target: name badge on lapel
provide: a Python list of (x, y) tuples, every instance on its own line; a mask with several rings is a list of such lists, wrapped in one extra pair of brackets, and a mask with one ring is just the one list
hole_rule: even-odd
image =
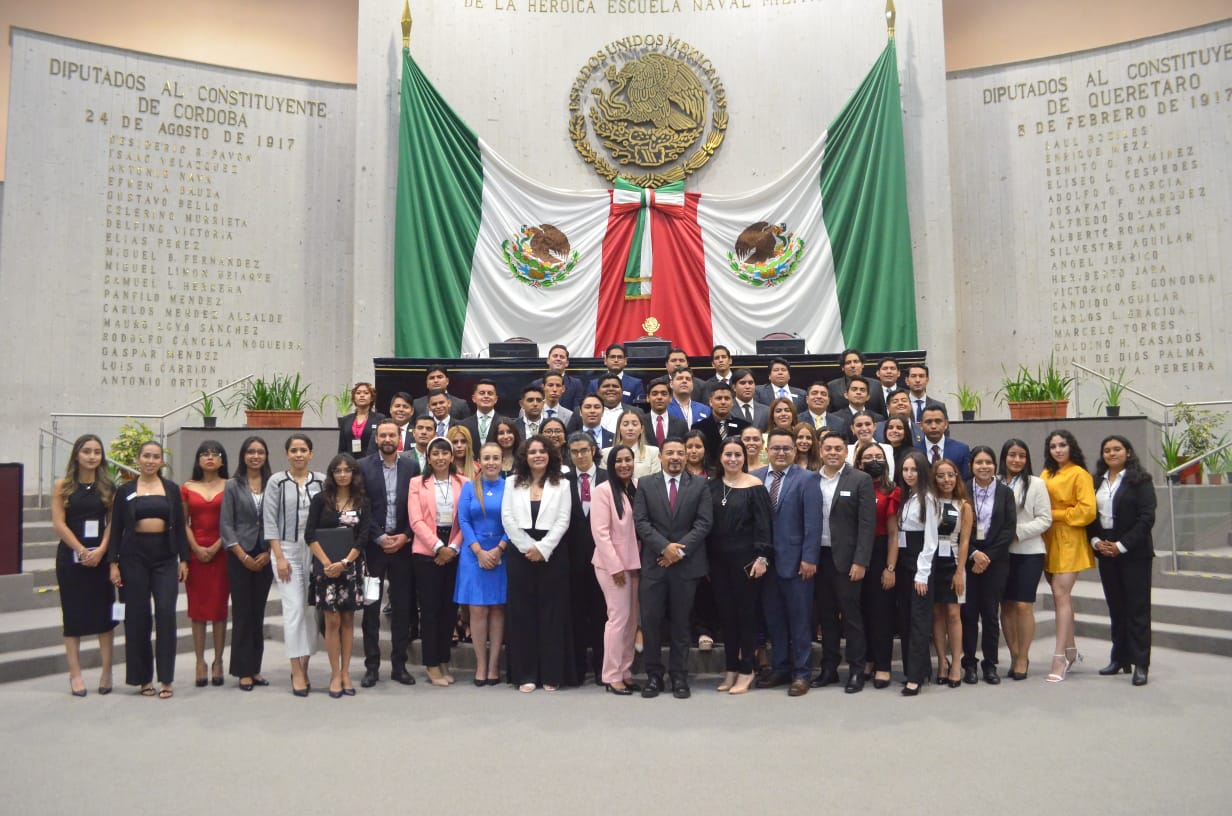
[(845, 490), (841, 490), (843, 491), (839, 491), (840, 498), (841, 497), (848, 497), (852, 496), (851, 491)]

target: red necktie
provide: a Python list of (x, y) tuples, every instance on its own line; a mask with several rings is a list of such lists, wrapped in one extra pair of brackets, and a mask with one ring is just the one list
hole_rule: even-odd
[(669, 479), (669, 503), (671, 511), (674, 513), (676, 508), (678, 493), (677, 482), (675, 478)]
[(665, 437), (665, 433), (662, 414), (656, 417), (656, 434), (657, 446), (662, 447)]
[(586, 473), (580, 474), (581, 481), (580, 492), (580, 499), (584, 502), (588, 502), (591, 500), (590, 475)]
[(399, 438), (397, 450), (400, 452), (404, 450), (404, 445), (405, 431), (399, 434)]
[(932, 453), (932, 459), (931, 464), (935, 465), (939, 462), (941, 458), (940, 453), (940, 449), (938, 445), (933, 445), (931, 449)]

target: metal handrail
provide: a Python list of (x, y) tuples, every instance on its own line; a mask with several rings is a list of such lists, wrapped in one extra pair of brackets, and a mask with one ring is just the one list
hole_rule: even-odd
[(1197, 457), (1189, 460), (1167, 471), (1165, 475), (1169, 498), (1172, 553), (1172, 571), (1177, 572), (1179, 562), (1178, 557), (1173, 486), (1174, 482), (1173, 478), (1183, 470), (1202, 463), (1207, 458), (1232, 448), (1232, 440)]
[[(51, 438), (51, 457), (53, 467), (55, 454), (56, 441), (63, 442), (71, 447), (74, 442), (50, 430), (39, 427), (39, 459), (37, 505), (39, 509), (43, 507), (45, 481), (44, 454), (44, 435)], [(109, 464), (136, 477), (140, 475), (139, 471), (123, 463), (104, 457), (104, 463)]]
[[(1195, 407), (1224, 406), (1232, 405), (1232, 400), (1221, 400), (1192, 402), (1183, 400), (1170, 403), (1165, 402), (1135, 389), (1125, 384), (1122, 390), (1140, 397), (1164, 409), (1164, 425), (1172, 425), (1168, 414), (1178, 405), (1183, 404)], [(1113, 382), (1112, 378), (1091, 369), (1081, 364), (1075, 362), (1071, 364), (1073, 368), (1091, 375), (1100, 380), (1108, 382)], [(1079, 400), (1079, 385), (1082, 378), (1075, 378), (1075, 395), (1074, 399), (1076, 415), (1081, 416), (1081, 406)]]

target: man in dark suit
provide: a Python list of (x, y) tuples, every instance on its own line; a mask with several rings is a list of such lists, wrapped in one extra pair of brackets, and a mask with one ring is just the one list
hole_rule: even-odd
[(944, 411), (945, 407), (943, 402), (930, 398), (927, 394), (927, 388), (929, 381), (929, 370), (926, 364), (919, 363), (912, 363), (907, 366), (905, 380), (911, 402), (912, 409), (911, 413), (917, 423), (921, 423), (924, 409), (931, 407), (941, 407)]
[[(540, 382), (545, 398), (543, 412), (545, 418), (558, 418), (567, 425), (577, 409), (565, 407), (560, 401), (563, 396), (565, 388), (565, 381), (561, 373), (550, 371), (545, 373)], [(578, 401), (580, 405), (580, 395)]]
[[(847, 404), (845, 408), (833, 412), (827, 416), (827, 427), (832, 431), (842, 435), (850, 445), (856, 441), (850, 427), (856, 413), (867, 410), (868, 384), (864, 378), (858, 377), (851, 380), (847, 385), (845, 396)], [(873, 414), (874, 423), (884, 420), (884, 416)]]
[(756, 400), (756, 383), (752, 372), (747, 369), (739, 369), (732, 373), (734, 402), (732, 410), (734, 414), (743, 418), (763, 432), (769, 427), (769, 406)]
[(662, 623), (665, 615), (669, 618), (671, 641), (668, 667), (674, 696), (683, 700), (691, 695), (686, 671), (690, 644), (690, 616), (697, 584), (707, 574), (706, 537), (712, 525), (713, 505), (706, 481), (685, 472), (685, 451), (683, 441), (678, 438), (668, 438), (660, 451), (662, 473), (643, 478), (639, 483), (634, 503), (634, 519), (641, 550), (642, 573), (639, 594), (648, 680), (642, 691), (644, 698), (656, 697), (664, 689), (661, 644)]
[(647, 385), (647, 399), (650, 409), (646, 416), (645, 425), (645, 443), (660, 448), (665, 438), (674, 437), (683, 438), (690, 428), (682, 418), (672, 415), (668, 410), (672, 397), (668, 378), (664, 376), (653, 379)]
[(588, 394), (580, 403), (578, 412), (571, 418), (568, 428), (570, 434), (579, 431), (583, 432), (592, 437), (601, 450), (613, 444), (614, 436), (613, 432), (603, 428), (602, 423), (605, 411), (603, 403), (596, 394)]
[(583, 683), (588, 668), (593, 674), (596, 685), (602, 685), (601, 674), (604, 650), (603, 638), (607, 615), (606, 601), (597, 580), (592, 562), (595, 546), (589, 519), (591, 498), (594, 488), (607, 480), (607, 472), (596, 465), (599, 449), (590, 435), (576, 431), (567, 441), (571, 467), (568, 477), (573, 498), (570, 521), (565, 538), (569, 553), (571, 618), (573, 631), (573, 651), (579, 685)]
[(920, 426), (924, 436), (923, 442), (917, 443), (916, 447), (923, 450), (931, 466), (943, 459), (949, 459), (959, 467), (961, 477), (964, 481), (970, 479), (970, 450), (968, 445), (948, 435), (948, 417), (944, 405), (925, 408)]
[[(585, 393), (584, 383), (580, 379), (569, 374), (567, 370), (570, 360), (568, 348), (561, 344), (554, 344), (549, 350), (546, 361), (549, 370), (558, 373), (561, 377), (564, 389), (558, 403), (571, 413), (575, 411)], [(543, 386), (545, 380), (541, 377), (530, 383), (534, 385)]]
[(862, 354), (858, 349), (848, 348), (841, 353), (840, 358), (843, 375), (827, 383), (827, 387), (830, 395), (830, 410), (837, 411), (847, 407), (846, 391), (851, 381), (858, 377), (863, 377), (864, 365), (864, 359)]
[[(447, 392), (449, 381), (447, 370), (440, 366), (431, 366), (426, 373), (426, 394), (413, 402), (412, 406), (414, 415), (429, 414), (428, 403), (428, 395), (438, 390)], [(460, 422), (470, 415), (471, 411), (465, 400), (449, 394), (450, 404), (450, 414), (456, 422)]]
[(801, 389), (790, 385), (791, 372), (789, 363), (783, 357), (776, 357), (771, 361), (769, 369), (769, 382), (758, 387), (756, 393), (756, 399), (764, 404), (769, 405), (777, 398), (784, 396), (794, 398), (798, 412), (804, 406), (805, 392)]
[(435, 422), (435, 436), (445, 437), (451, 425), (457, 422), (450, 413), (451, 406), (448, 395), (444, 391), (438, 390), (428, 395), (428, 413)]
[(522, 439), (527, 439), (537, 434), (545, 418), (543, 414), (545, 402), (545, 395), (542, 386), (532, 384), (523, 387), (519, 403), (520, 409), (517, 423)]
[(730, 386), (723, 383), (717, 383), (710, 390), (710, 415), (700, 420), (693, 426), (704, 434), (707, 460), (709, 467), (715, 467), (718, 463), (719, 452), (723, 441), (729, 437), (738, 437), (743, 430), (752, 425), (748, 421), (732, 413), (733, 397)]
[(771, 498), (773, 526), (774, 574), (765, 578), (762, 597), (768, 634), (773, 645), (773, 672), (758, 687), (769, 688), (790, 684), (788, 696), (798, 697), (807, 693), (809, 686), (813, 620), (812, 609), (815, 576), (819, 557), (822, 511), (818, 474), (793, 465), (795, 448), (793, 433), (781, 428), (770, 430), (768, 437), (769, 466), (755, 471), (753, 475), (765, 483)]
[(476, 407), (476, 413), (465, 418), (460, 424), (468, 429), (472, 440), (473, 455), (477, 458), (482, 445), (490, 441), (495, 441), (496, 422), (504, 418), (494, 410), (498, 400), (496, 384), (492, 380), (484, 378), (480, 380), (476, 385), (471, 399)]
[(861, 605), (862, 581), (871, 558), (876, 526), (876, 500), (872, 479), (864, 472), (846, 464), (847, 445), (838, 435), (828, 435), (821, 443), (822, 468), (820, 475), (823, 516), (817, 590), (823, 652), (820, 672), (812, 683), (813, 687), (823, 687), (839, 681), (838, 668), (842, 656), (839, 645), (840, 635), (846, 642), (846, 657), (850, 671), (845, 691), (858, 694), (863, 688), (866, 644)]
[[(397, 451), (408, 450), (414, 447), (413, 426), (413, 419), (416, 414), (413, 409), (411, 396), (405, 392), (397, 392), (391, 399), (389, 409), (389, 417), (394, 420), (398, 427)], [(375, 435), (371, 439), (367, 454), (371, 455), (378, 452)]]
[(732, 355), (727, 347), (723, 345), (714, 345), (711, 352), (711, 361), (715, 372), (713, 377), (697, 384), (700, 391), (698, 399), (708, 403), (711, 387), (720, 382), (733, 386)]
[[(900, 416), (906, 420), (909, 432), (909, 441), (911, 445), (918, 446), (923, 442), (924, 436), (919, 424), (915, 422), (911, 412), (909, 394), (904, 390), (896, 390), (890, 396), (887, 411), (887, 419), (892, 416)], [(884, 431), (886, 420), (877, 423), (874, 436), (877, 442), (885, 442)]]
[(799, 421), (810, 425), (816, 430), (829, 429), (830, 419), (829, 415), (830, 395), (827, 385), (818, 381), (811, 384), (807, 390), (805, 400), (805, 409), (799, 412), (798, 417)]
[[(631, 405), (645, 401), (645, 393), (642, 381), (638, 378), (624, 373), (628, 361), (627, 352), (624, 345), (619, 343), (613, 343), (605, 350), (604, 363), (609, 373), (620, 378), (622, 391), (621, 400), (625, 405)], [(595, 377), (590, 383), (587, 393), (595, 393), (600, 379)]]
[[(413, 685), (415, 680), (406, 667), (415, 602), (411, 555), (411, 534), (408, 513), (408, 490), (411, 479), (420, 472), (414, 459), (398, 455), (398, 427), (396, 421), (387, 418), (378, 425), (375, 435), (378, 452), (363, 458), (358, 463), (370, 505), (370, 530), (364, 552), (368, 574), (379, 581), (384, 595), (384, 582), (388, 579), (391, 608), (391, 679), (406, 685)], [(380, 659), (379, 632), (383, 599), (365, 604), (362, 623), (365, 673), (360, 683), (369, 689), (378, 682)]]
[[(1009, 548), (1016, 535), (1017, 515), (1013, 490), (996, 479), (995, 455), (991, 450), (976, 448), (986, 454), (980, 457), (973, 479), (966, 484), (975, 514), (970, 551), (966, 567), (965, 599), (961, 606), (964, 683), (977, 683), (976, 666), (981, 666), (985, 682), (992, 684), (1001, 683), (997, 670), (998, 650), (1000, 638), (999, 613), (1009, 571)], [(976, 663), (977, 638), (981, 641), (983, 661)], [(981, 623), (983, 628), (981, 639), (979, 630)], [(980, 486), (981, 479), (987, 486)]]
[(870, 386), (870, 393), (868, 403), (869, 410), (888, 416), (888, 402), (891, 395), (903, 389), (900, 379), (900, 369), (897, 359), (891, 356), (886, 356), (878, 363), (874, 377), (870, 378), (866, 377)]

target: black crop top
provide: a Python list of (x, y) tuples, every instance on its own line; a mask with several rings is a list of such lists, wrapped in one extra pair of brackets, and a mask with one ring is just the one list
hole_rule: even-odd
[(166, 496), (154, 495), (146, 495), (144, 496), (136, 496), (132, 501), (133, 516), (135, 521), (146, 519), (158, 519), (170, 523), (170, 505)]
[(942, 536), (948, 536), (952, 534), (958, 525), (959, 516), (958, 509), (954, 503), (948, 501), (943, 503), (940, 522), (939, 520), (938, 533)]

